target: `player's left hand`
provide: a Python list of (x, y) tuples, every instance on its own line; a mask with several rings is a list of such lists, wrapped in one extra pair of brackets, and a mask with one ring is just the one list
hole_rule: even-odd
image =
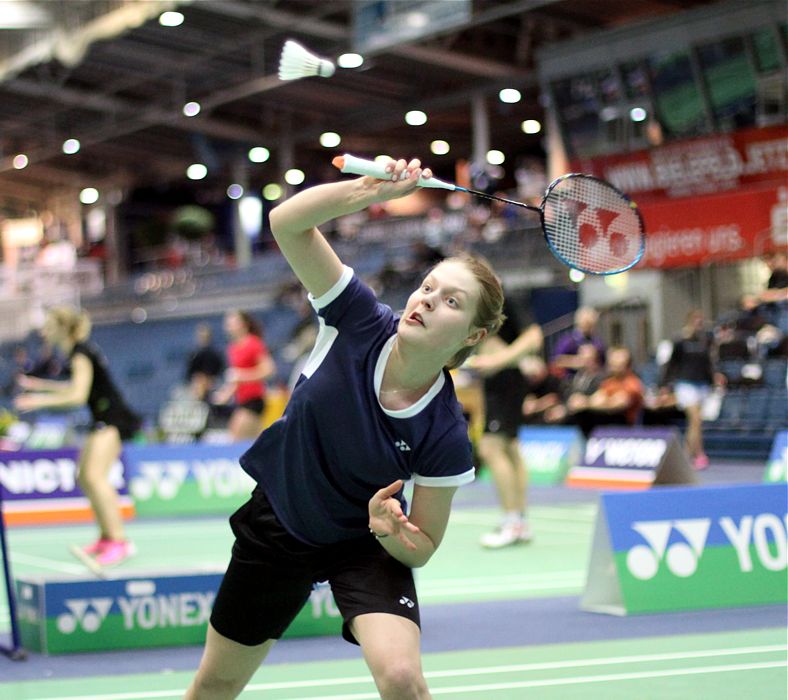
[(403, 488), (403, 480), (397, 480), (388, 486), (377, 491), (369, 501), (369, 526), (372, 531), (380, 535), (388, 535), (396, 538), (408, 549), (415, 550), (418, 546), (408, 537), (408, 533), (419, 533), (420, 529), (408, 520), (402, 509), (400, 502), (394, 496)]

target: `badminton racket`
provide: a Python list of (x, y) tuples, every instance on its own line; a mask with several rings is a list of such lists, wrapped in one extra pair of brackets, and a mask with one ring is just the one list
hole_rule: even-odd
[[(465, 192), (476, 196), (539, 212), (542, 231), (551, 252), (564, 264), (585, 273), (600, 275), (610, 275), (628, 270), (639, 262), (645, 252), (645, 232), (642, 218), (637, 205), (622, 192), (608, 182), (587, 174), (571, 173), (555, 179), (548, 187), (539, 206), (532, 205), (470, 189), (434, 178), (419, 178), (418, 186)], [(391, 179), (391, 173), (387, 172), (383, 163), (363, 159), (347, 154), (333, 158), (332, 163), (343, 173), (371, 176), (380, 179)]]

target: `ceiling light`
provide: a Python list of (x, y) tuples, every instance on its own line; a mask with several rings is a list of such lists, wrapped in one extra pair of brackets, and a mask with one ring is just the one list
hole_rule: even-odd
[(267, 148), (263, 147), (254, 147), (249, 150), (248, 155), (249, 160), (256, 163), (260, 163), (264, 162), (268, 160), (270, 156), (270, 152)]
[(516, 103), (520, 101), (522, 97), (520, 91), (512, 88), (504, 88), (499, 93), (499, 98), (501, 102), (512, 104)]
[(283, 192), (282, 188), (279, 184), (275, 183), (270, 183), (265, 185), (262, 191), (263, 197), (268, 201), (274, 201), (278, 199), (282, 196)]
[(431, 142), (430, 147), (431, 152), (436, 155), (444, 155), (448, 153), (450, 149), (450, 146), (448, 142), (444, 140), (435, 140)]
[(408, 125), (415, 126), (424, 125), (427, 121), (427, 115), (423, 111), (417, 110), (412, 110), (407, 112), (405, 116), (405, 120)]
[(85, 188), (81, 191), (79, 196), (80, 202), (87, 205), (95, 203), (99, 198), (99, 193), (97, 189), (89, 187), (90, 188)]
[(201, 110), (201, 106), (198, 102), (194, 101), (190, 101), (185, 104), (183, 108), (183, 114), (188, 117), (192, 117), (197, 115)]
[(244, 190), (240, 184), (234, 183), (227, 188), (227, 196), (231, 199), (235, 200), (239, 199), (243, 196)]
[(195, 163), (190, 165), (187, 169), (186, 173), (188, 178), (194, 180), (200, 180), (206, 177), (208, 172), (207, 167), (203, 164), (199, 163)]
[(541, 123), (537, 120), (533, 119), (526, 119), (521, 124), (521, 128), (524, 133), (529, 134), (536, 134), (540, 132), (542, 127)]
[(287, 183), (291, 185), (298, 185), (304, 182), (305, 178), (305, 173), (299, 169), (296, 168), (285, 171), (284, 178)]
[(24, 154), (19, 154), (13, 157), (13, 167), (16, 169), (22, 169), (26, 167), (29, 163), (28, 157)]
[(162, 26), (175, 27), (182, 24), (184, 20), (184, 16), (182, 13), (175, 11), (168, 11), (161, 14), (159, 18), (159, 22)]
[(322, 146), (328, 148), (332, 148), (340, 145), (341, 141), (341, 137), (337, 133), (333, 132), (325, 132), (320, 135), (319, 141)]
[(74, 138), (69, 138), (64, 141), (62, 145), (62, 149), (63, 153), (68, 154), (76, 154), (80, 149), (81, 145), (79, 140)]
[(493, 149), (487, 152), (486, 157), (487, 162), (492, 165), (501, 165), (505, 160), (505, 156), (502, 151)]
[(632, 121), (637, 122), (641, 122), (645, 120), (647, 116), (646, 110), (640, 107), (636, 107), (630, 110), (630, 117)]
[(339, 56), (336, 63), (342, 68), (350, 69), (353, 68), (357, 68), (364, 64), (364, 59), (360, 54), (354, 53), (347, 53)]

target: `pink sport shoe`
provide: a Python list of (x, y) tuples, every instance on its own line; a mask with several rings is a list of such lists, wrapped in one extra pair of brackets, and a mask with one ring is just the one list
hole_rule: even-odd
[(107, 567), (119, 564), (136, 554), (136, 549), (133, 543), (127, 540), (110, 540), (96, 556), (95, 559), (100, 566)]
[(696, 470), (702, 470), (706, 469), (709, 465), (709, 458), (705, 453), (701, 453), (695, 457), (693, 465)]
[(86, 554), (90, 556), (94, 556), (98, 554), (104, 550), (107, 545), (111, 543), (111, 540), (104, 538), (99, 538), (94, 542), (86, 546), (82, 547), (82, 551)]

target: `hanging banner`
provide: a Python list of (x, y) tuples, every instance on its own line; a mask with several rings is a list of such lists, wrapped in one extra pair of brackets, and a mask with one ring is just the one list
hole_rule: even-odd
[(714, 262), (726, 262), (759, 256), (786, 245), (786, 229), (788, 218), (787, 187), (772, 186), (759, 189), (695, 197), (680, 201), (666, 200), (639, 203), (647, 234), (647, 242), (644, 256), (637, 268), (663, 268), (694, 267)]
[(571, 162), (573, 171), (590, 173), (607, 180), (631, 196), (640, 205), (654, 199), (677, 198), (737, 190), (766, 183), (784, 183), (788, 177), (788, 125), (740, 130), (730, 134), (718, 134), (687, 140), (683, 140), (631, 153), (582, 159)]

